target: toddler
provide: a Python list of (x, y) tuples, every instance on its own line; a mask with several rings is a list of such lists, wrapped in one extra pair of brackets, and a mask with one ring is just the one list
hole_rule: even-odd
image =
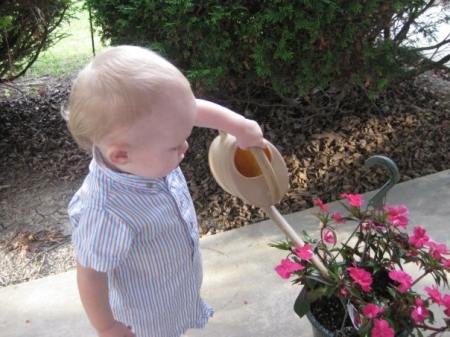
[(69, 216), (75, 227), (73, 240), (77, 256), (77, 280), (81, 301), (91, 323), (100, 337), (164, 337), (179, 336), (189, 328), (203, 328), (213, 311), (201, 298), (202, 268), (196, 215), (187, 185), (179, 166), (188, 148), (187, 140), (194, 126), (219, 129), (236, 136), (239, 147), (266, 147), (267, 143), (258, 124), (217, 104), (195, 98), (187, 80), (178, 69), (162, 57), (147, 49), (134, 46), (116, 46), (101, 52), (76, 78), (70, 96), (68, 109), (65, 113), (70, 131), (79, 145), (93, 154), (88, 176), (71, 201), (69, 207)]

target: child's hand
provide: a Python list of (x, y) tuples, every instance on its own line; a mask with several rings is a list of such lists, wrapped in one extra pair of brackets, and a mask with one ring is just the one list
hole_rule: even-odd
[(234, 134), (236, 138), (238, 146), (242, 149), (245, 150), (250, 147), (256, 147), (265, 148), (268, 146), (268, 142), (263, 137), (263, 133), (260, 127), (257, 122), (252, 120), (246, 119), (243, 121), (239, 132)]
[(131, 331), (131, 327), (126, 327), (123, 323), (116, 321), (115, 322), (115, 323), (110, 329), (102, 331), (98, 331), (98, 336), (101, 337), (136, 337), (136, 335)]

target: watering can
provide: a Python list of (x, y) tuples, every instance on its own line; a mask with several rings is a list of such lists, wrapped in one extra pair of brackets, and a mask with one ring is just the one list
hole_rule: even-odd
[[(267, 148), (263, 149), (255, 147), (244, 150), (239, 148), (235, 137), (219, 130), (219, 135), (213, 141), (210, 146), (208, 158), (210, 169), (217, 183), (228, 193), (239, 198), (245, 202), (262, 208), (265, 212), (293, 243), (300, 247), (305, 246), (304, 242), (281, 215), (274, 205), (280, 202), (286, 193), (289, 187), (288, 174), (286, 165), (281, 155), (274, 145), (269, 142)], [(326, 276), (330, 275), (327, 270), (316, 256), (312, 256), (311, 262)]]

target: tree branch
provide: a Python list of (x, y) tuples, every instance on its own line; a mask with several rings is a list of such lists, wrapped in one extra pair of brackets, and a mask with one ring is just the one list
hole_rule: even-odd
[(403, 41), (406, 37), (407, 33), (408, 33), (411, 26), (418, 17), (435, 4), (435, 0), (431, 0), (420, 10), (411, 12), (409, 17), (407, 21), (403, 26), (398, 34), (394, 37), (393, 41), (397, 44), (399, 42)]
[(450, 39), (448, 40), (444, 40), (437, 44), (432, 46), (417, 48), (414, 50), (420, 51), (429, 50), (439, 48), (444, 45), (450, 43)]

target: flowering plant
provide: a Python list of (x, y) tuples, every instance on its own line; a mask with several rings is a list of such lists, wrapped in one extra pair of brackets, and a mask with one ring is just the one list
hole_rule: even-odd
[[(412, 233), (407, 234), (408, 210), (405, 205), (393, 206), (384, 205), (377, 209), (363, 209), (364, 202), (361, 195), (343, 193), (341, 196), (348, 201), (342, 204), (349, 214), (344, 216), (337, 212), (331, 212), (319, 198), (312, 201), (320, 208), (316, 215), (320, 221), (320, 239), (313, 239), (304, 231), (304, 245), (300, 247), (289, 240), (270, 245), (279, 249), (286, 250), (290, 253), (274, 270), (284, 279), (293, 278), (293, 283), (304, 285), (294, 305), (295, 312), (301, 317), (311, 311), (314, 315), (314, 304), (325, 299), (325, 308), (331, 300), (338, 300), (344, 317), (336, 331), (344, 332), (345, 321), (349, 322), (355, 336), (389, 337), (402, 332), (411, 333), (416, 332), (418, 336), (423, 336), (423, 330), (430, 330), (432, 337), (449, 330), (450, 318), (445, 318), (443, 327), (434, 326), (435, 320), (431, 305), (441, 308), (445, 316), (450, 316), (450, 295), (441, 293), (440, 286), (449, 287), (447, 276), (450, 266), (449, 252), (445, 244), (440, 244), (429, 238), (424, 228), (419, 226), (413, 228)], [(347, 226), (356, 224), (349, 238), (340, 244), (336, 243), (339, 226)], [(421, 294), (412, 289), (426, 276), (432, 276), (433, 286), (424, 287)], [(418, 276), (414, 278), (405, 269), (406, 264), (415, 265), (418, 271)], [(326, 273), (314, 263), (314, 258), (325, 266)]]

